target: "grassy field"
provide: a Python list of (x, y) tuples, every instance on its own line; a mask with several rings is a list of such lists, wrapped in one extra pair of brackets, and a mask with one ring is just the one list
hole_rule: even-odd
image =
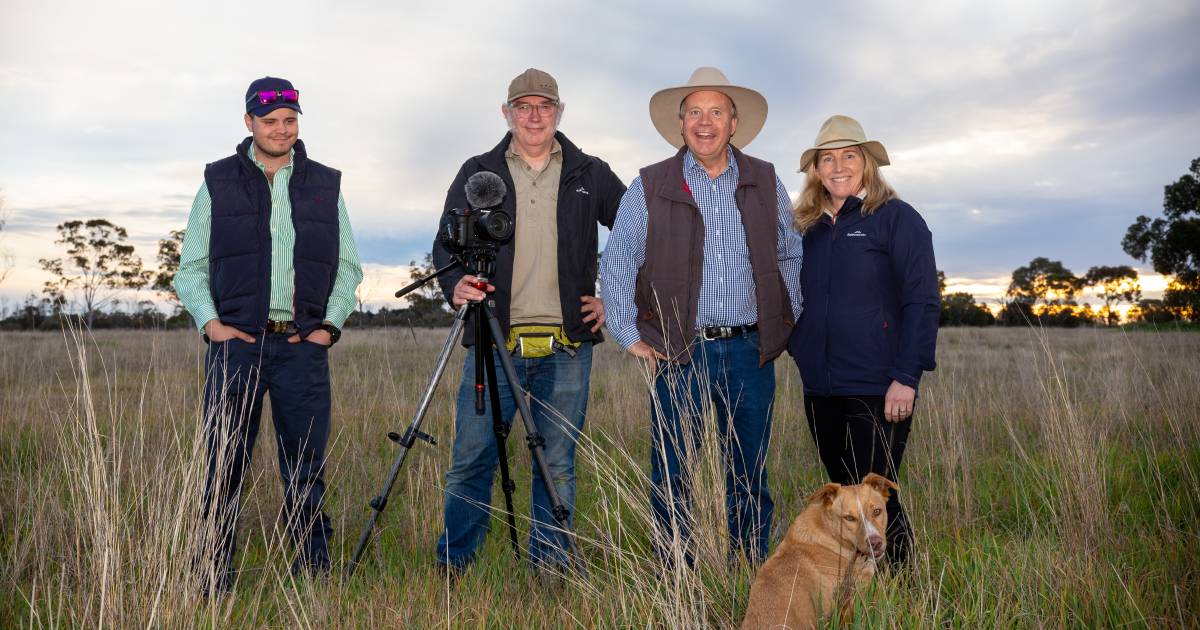
[[(663, 571), (648, 547), (648, 405), (644, 378), (611, 342), (596, 351), (587, 432), (579, 453), (578, 530), (589, 573), (545, 584), (512, 556), (498, 513), (482, 559), (456, 584), (448, 584), (435, 572), (433, 548), (441, 525), (441, 482), (451, 454), (453, 398), (462, 357), (456, 353), (425, 424), (441, 445), (418, 444), (409, 457), (368, 555), (353, 582), (292, 580), (278, 515), (281, 495), (268, 414), (259, 444), (241, 529), (241, 575), (233, 597), (201, 598), (189, 568), (201, 473), (197, 433), (203, 345), (193, 333), (104, 332), (91, 335), (0, 333), (0, 627), (516, 627), (730, 627), (739, 624), (754, 570), (726, 563), (719, 496), (710, 465), (698, 503), (702, 551), (696, 571)], [(865, 627), (1197, 627), (1200, 619), (1200, 333), (998, 329), (941, 331), (937, 371), (925, 378), (900, 482), (917, 535), (915, 568), (908, 579), (883, 578), (857, 602), (855, 624)], [(332, 355), (335, 427), (330, 450), (328, 511), (335, 524), (335, 564), (346, 562), (396, 451), (384, 434), (407, 427), (444, 335), (440, 330), (349, 330)], [(777, 363), (778, 392), (770, 466), (778, 536), (824, 477), (800, 410), (801, 384), (787, 357)], [(528, 511), (528, 454), (519, 428), (510, 443), (518, 489), (518, 526)]]

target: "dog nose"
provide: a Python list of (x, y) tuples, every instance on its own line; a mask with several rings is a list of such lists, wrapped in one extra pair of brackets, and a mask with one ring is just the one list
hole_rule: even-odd
[(885, 544), (885, 539), (881, 536), (877, 534), (874, 534), (868, 537), (868, 542), (873, 552), (879, 553), (883, 551)]

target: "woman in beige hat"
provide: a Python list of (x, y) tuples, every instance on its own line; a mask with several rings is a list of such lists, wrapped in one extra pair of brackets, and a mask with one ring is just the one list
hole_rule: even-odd
[[(922, 371), (933, 370), (940, 301), (931, 234), (921, 216), (886, 183), (878, 168), (890, 163), (885, 147), (877, 141), (868, 140), (862, 126), (850, 117), (835, 115), (823, 124), (812, 147), (803, 152), (799, 171), (806, 174), (806, 182), (794, 210), (795, 225), (803, 235), (804, 259), (800, 282), (805, 306), (789, 340), (789, 350), (801, 373), (805, 392), (805, 411), (819, 454), (833, 483), (856, 484), (868, 473), (875, 472), (895, 481), (912, 422), (911, 416)], [(907, 562), (912, 532), (895, 492), (888, 500), (888, 556), (893, 567)]]

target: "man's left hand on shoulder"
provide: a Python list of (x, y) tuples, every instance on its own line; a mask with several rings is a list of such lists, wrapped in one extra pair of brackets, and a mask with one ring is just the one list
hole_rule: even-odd
[(582, 321), (586, 324), (591, 323), (591, 331), (594, 333), (600, 330), (605, 322), (604, 304), (601, 298), (592, 296), (581, 296), (582, 307), (581, 311), (584, 315)]

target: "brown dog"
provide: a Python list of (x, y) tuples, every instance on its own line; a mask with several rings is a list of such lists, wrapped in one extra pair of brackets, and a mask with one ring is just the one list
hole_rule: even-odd
[(809, 497), (807, 507), (794, 521), (782, 542), (761, 568), (752, 586), (742, 629), (777, 628), (804, 629), (815, 628), (819, 620), (828, 617), (836, 607), (840, 610), (842, 623), (848, 621), (854, 591), (873, 577), (886, 548), (885, 534), (887, 522), (885, 505), (891, 490), (899, 487), (881, 475), (869, 473), (860, 485), (844, 486), (829, 482)]

